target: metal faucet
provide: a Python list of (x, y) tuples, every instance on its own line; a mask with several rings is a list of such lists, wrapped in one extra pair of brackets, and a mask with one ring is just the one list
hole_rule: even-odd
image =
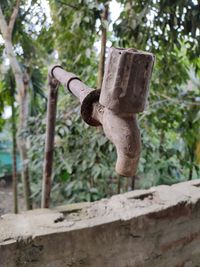
[(57, 97), (57, 90), (60, 83), (74, 95), (78, 98), (81, 104), (81, 115), (85, 122), (90, 125), (96, 127), (101, 126), (107, 138), (115, 145), (117, 153), (116, 172), (120, 175), (128, 177), (136, 175), (141, 151), (141, 146), (140, 133), (137, 122), (136, 114), (140, 112), (144, 111), (147, 100), (150, 80), (154, 62), (154, 56), (150, 53), (145, 52), (132, 49), (110, 48), (106, 63), (104, 76), (101, 90), (94, 90), (86, 85), (74, 74), (66, 71), (59, 65), (52, 66), (49, 71), (49, 82), (50, 88), (48, 101), (47, 120), (47, 127), (45, 147), (45, 155), (43, 175), (43, 188), (42, 207), (48, 207), (50, 192), (50, 186), (53, 157), (54, 135)]

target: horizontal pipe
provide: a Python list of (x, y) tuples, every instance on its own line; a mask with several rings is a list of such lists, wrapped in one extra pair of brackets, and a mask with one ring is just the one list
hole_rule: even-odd
[(68, 72), (64, 70), (59, 66), (54, 66), (52, 69), (51, 73), (65, 88), (69, 90), (79, 99), (80, 103), (82, 103), (83, 99), (90, 93), (92, 89), (86, 85), (74, 74), (70, 72)]
[[(84, 84), (76, 75), (70, 72), (63, 70), (61, 66), (57, 65), (56, 65), (52, 67), (51, 66), (49, 73), (51, 75), (56, 79), (68, 90), (75, 96), (79, 99), (80, 103), (82, 104), (84, 99), (92, 92), (93, 92), (97, 91), (93, 89)], [(104, 109), (104, 107), (98, 102), (94, 102), (93, 104), (92, 117), (95, 121), (98, 121), (101, 125), (102, 123), (102, 117)]]

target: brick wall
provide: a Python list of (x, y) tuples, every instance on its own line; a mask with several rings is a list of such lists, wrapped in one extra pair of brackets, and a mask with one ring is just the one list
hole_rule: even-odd
[(137, 190), (92, 203), (76, 204), (60, 207), (54, 210), (47, 209), (30, 211), (19, 215), (9, 214), (2, 216), (0, 220), (0, 267), (68, 267), (82, 267), (86, 266), (97, 267), (200, 267), (200, 180), (182, 183), (171, 186), (161, 186), (152, 188), (148, 190)]

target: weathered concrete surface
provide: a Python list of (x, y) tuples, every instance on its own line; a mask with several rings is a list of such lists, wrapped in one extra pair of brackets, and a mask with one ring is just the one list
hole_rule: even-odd
[(171, 186), (161, 186), (145, 190), (139, 190), (116, 196), (93, 203), (76, 204), (57, 208), (57, 210), (36, 210), (17, 215), (11, 214), (1, 216), (0, 223), (0, 267), (76, 267), (80, 266), (101, 267), (200, 267), (200, 179)]

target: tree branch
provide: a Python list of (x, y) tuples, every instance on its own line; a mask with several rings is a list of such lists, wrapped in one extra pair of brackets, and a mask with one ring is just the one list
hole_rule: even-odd
[(16, 4), (14, 8), (11, 16), (9, 22), (8, 27), (8, 31), (11, 38), (12, 34), (14, 26), (19, 10), (19, 8), (20, 0), (16, 0)]
[(79, 5), (75, 6), (77, 5), (74, 5), (62, 2), (63, 1), (57, 1), (62, 5), (64, 5), (73, 9), (79, 10), (77, 9), (79, 9)]
[(1, 5), (0, 7), (0, 30), (3, 36), (3, 39), (5, 39), (8, 29), (8, 25), (7, 24), (1, 8)]

